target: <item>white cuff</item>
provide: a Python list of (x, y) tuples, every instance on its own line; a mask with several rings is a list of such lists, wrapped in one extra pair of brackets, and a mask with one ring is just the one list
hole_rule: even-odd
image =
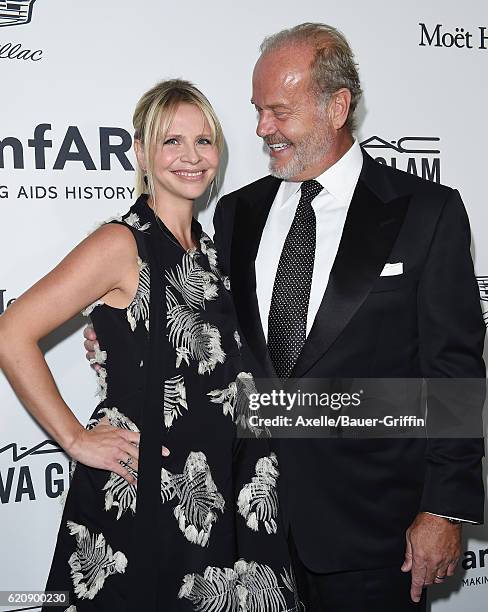
[(463, 523), (478, 524), (474, 521), (468, 520), (456, 517), (452, 517), (433, 513), (426, 511), (429, 514), (440, 517), (448, 519), (451, 519), (463, 522)]

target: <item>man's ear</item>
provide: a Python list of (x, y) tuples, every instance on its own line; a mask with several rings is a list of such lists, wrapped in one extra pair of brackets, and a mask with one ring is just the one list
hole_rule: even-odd
[(351, 93), (349, 89), (345, 88), (341, 88), (332, 94), (329, 104), (329, 117), (333, 127), (337, 130), (341, 129), (345, 124), (348, 117), (351, 100)]
[(134, 142), (134, 149), (137, 161), (139, 166), (144, 173), (147, 171), (146, 161), (145, 159), (144, 150), (141, 142), (139, 139), (135, 139)]

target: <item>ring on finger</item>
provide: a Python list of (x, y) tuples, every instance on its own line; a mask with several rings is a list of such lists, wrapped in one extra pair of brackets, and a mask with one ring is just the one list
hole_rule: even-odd
[(130, 466), (133, 462), (133, 457), (129, 455), (127, 459), (128, 460), (122, 460), (124, 459), (119, 460), (119, 465), (120, 463), (123, 467), (127, 467)]
[(439, 580), (443, 580), (447, 577), (445, 576), (447, 575), (441, 576), (436, 575), (435, 578)]

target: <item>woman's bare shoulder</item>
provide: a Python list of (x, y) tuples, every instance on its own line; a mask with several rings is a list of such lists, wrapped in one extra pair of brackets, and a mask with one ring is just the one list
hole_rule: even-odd
[(105, 223), (98, 228), (85, 239), (82, 244), (84, 243), (95, 249), (103, 249), (104, 255), (117, 258), (122, 257), (130, 259), (137, 255), (137, 244), (135, 239), (129, 226), (119, 223)]

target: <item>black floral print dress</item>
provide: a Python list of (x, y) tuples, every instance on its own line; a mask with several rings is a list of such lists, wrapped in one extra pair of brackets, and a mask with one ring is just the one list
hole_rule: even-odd
[[(105, 415), (113, 426), (141, 432), (139, 474), (128, 467), (137, 478), (137, 488), (114, 473), (71, 462), (71, 479), (46, 590), (69, 591), (71, 600), (62, 612), (106, 611), (183, 612), (281, 612), (304, 609), (297, 596), (279, 516), (277, 490), (278, 460), (260, 431), (253, 431), (254, 439), (239, 439), (236, 424), (246, 427), (246, 396), (254, 389), (253, 374), (246, 369), (246, 347), (242, 345), (233, 305), (229, 279), (219, 271), (217, 249), (195, 219), (192, 230), (199, 246), (185, 251), (166, 227), (154, 215), (144, 194), (118, 222), (128, 226), (138, 243), (139, 285), (134, 299), (127, 309), (114, 308), (98, 300), (83, 313), (90, 316), (101, 345), (94, 360), (102, 367), (97, 375), (99, 402), (86, 427), (93, 428)], [(161, 456), (161, 443), (171, 450), (169, 457)]]

